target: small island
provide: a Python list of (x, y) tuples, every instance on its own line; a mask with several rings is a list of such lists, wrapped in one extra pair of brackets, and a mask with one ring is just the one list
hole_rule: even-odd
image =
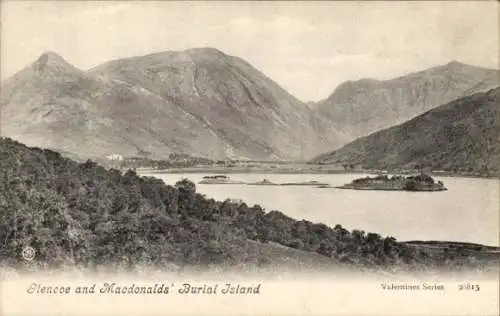
[(330, 188), (332, 187), (328, 184), (320, 184), (322, 185), (318, 185), (317, 188)]
[(202, 184), (244, 184), (244, 182), (240, 181), (233, 180), (229, 177), (224, 175), (216, 175), (214, 176), (204, 176), (202, 180), (197, 183)]
[(379, 175), (373, 178), (369, 177), (361, 178), (353, 180), (351, 183), (336, 187), (336, 188), (343, 189), (370, 190), (406, 191), (446, 191), (446, 189), (441, 181), (436, 182), (431, 176), (422, 173), (415, 176), (394, 176), (390, 177), (386, 175)]
[(261, 181), (250, 183), (247, 184), (250, 185), (258, 185), (271, 186), (275, 186), (280, 185), (275, 183), (274, 183), (266, 179), (264, 179)]

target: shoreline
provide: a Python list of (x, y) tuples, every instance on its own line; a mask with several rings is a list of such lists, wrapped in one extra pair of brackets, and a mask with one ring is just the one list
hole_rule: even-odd
[(500, 243), (496, 246), (463, 241), (457, 241), (435, 240), (409, 240), (405, 241), (401, 240), (398, 242), (404, 243), (410, 245), (428, 247), (438, 248), (447, 247), (458, 247), (473, 248), (482, 247), (481, 251), (488, 251), (496, 253), (500, 253)]
[[(322, 170), (314, 169), (300, 169), (292, 168), (288, 169), (252, 168), (239, 168), (235, 167), (223, 168), (199, 168), (186, 168), (164, 169), (142, 168), (136, 168), (136, 171), (154, 174), (180, 174), (184, 173), (191, 174), (201, 174), (205, 173), (222, 174), (239, 174), (237, 173), (246, 174), (364, 174), (377, 175), (382, 173), (369, 170), (356, 170), (348, 171), (333, 169)], [(484, 176), (454, 173), (428, 172), (429, 175), (438, 177), (459, 178), (488, 179), (500, 179), (500, 176)], [(413, 172), (388, 172), (383, 174), (393, 175), (391, 174), (398, 175), (415, 174), (419, 171)]]

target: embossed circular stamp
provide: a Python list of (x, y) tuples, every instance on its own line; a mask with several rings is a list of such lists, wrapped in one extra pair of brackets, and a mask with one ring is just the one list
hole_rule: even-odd
[(36, 253), (35, 249), (29, 246), (26, 246), (22, 251), (22, 256), (24, 260), (28, 261), (32, 261), (35, 257)]

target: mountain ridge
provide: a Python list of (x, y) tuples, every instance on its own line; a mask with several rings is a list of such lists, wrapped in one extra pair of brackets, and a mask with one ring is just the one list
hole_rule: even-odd
[[(90, 133), (82, 126), (87, 123), (79, 122), (67, 135), (77, 134), (73, 143), (82, 142), (85, 137), (89, 146), (93, 137), (101, 144), (94, 151), (85, 150), (85, 155), (96, 155), (105, 148), (131, 155), (137, 150), (155, 151), (159, 157), (175, 151), (215, 158), (272, 159), (284, 160), (319, 153), (317, 143), (332, 146), (348, 138), (318, 117), (312, 117), (306, 106), (261, 72), (240, 58), (230, 56), (215, 48), (196, 48), (178, 52), (163, 52), (111, 61), (83, 71), (70, 64), (54, 52), (45, 52), (30, 65), (13, 76), (2, 90), (2, 135), (18, 137), (25, 143), (76, 152), (81, 151), (80, 146), (70, 144), (56, 137), (51, 141), (45, 141), (39, 134), (52, 135), (53, 126), (40, 121), (35, 129), (30, 123), (32, 112), (47, 106), (47, 97), (54, 108), (64, 108), (69, 101), (78, 108), (87, 110), (87, 121), (99, 122), (103, 120), (115, 127), (97, 125), (98, 133)], [(310, 121), (320, 122), (319, 126), (331, 134), (318, 136)], [(128, 130), (135, 124), (143, 125), (135, 136)], [(145, 119), (153, 120), (152, 124), (146, 124)], [(136, 107), (144, 107), (142, 113)], [(68, 117), (62, 121), (72, 121)], [(157, 150), (153, 147), (164, 147)]]
[(317, 103), (315, 108), (320, 115), (330, 118), (335, 126), (353, 136), (353, 139), (368, 135), (378, 130), (397, 124), (402, 123), (433, 108), (458, 98), (478, 92), (485, 91), (500, 85), (500, 70), (468, 65), (457, 61), (451, 61), (445, 64), (395, 77), (387, 80), (381, 80), (366, 78), (354, 81), (347, 81), (336, 87), (329, 97)]
[[(218, 49), (209, 47), (199, 47), (178, 51), (166, 51), (112, 60), (83, 71), (74, 66), (57, 53), (50, 51), (43, 52), (34, 62), (3, 82), (1, 92), (1, 135), (18, 139), (24, 143), (81, 154), (90, 157), (114, 153), (132, 155), (141, 150), (152, 152), (158, 159), (175, 151), (213, 159), (306, 160), (324, 152), (324, 148), (337, 149), (359, 136), (376, 127), (386, 127), (420, 113), (402, 110), (397, 106), (367, 110), (363, 104), (353, 110), (351, 103), (342, 101), (342, 92), (348, 101), (376, 89), (387, 82), (368, 78), (341, 83), (330, 96), (340, 98), (342, 102), (335, 102), (333, 114), (328, 108), (332, 106), (302, 102), (244, 59), (226, 54)], [(459, 73), (465, 68), (469, 74), (470, 69), (490, 70), (453, 61), (447, 64), (391, 79), (405, 78), (435, 71)], [(461, 94), (466, 94), (488, 87), (495, 78), (483, 77), (469, 80), (466, 75), (467, 89), (459, 88)], [(375, 109), (377, 113), (374, 119), (367, 118)], [(407, 86), (411, 88), (413, 83), (408, 81)]]
[[(2, 134), (10, 136), (21, 135), (20, 139), (32, 144), (65, 150), (77, 153), (83, 153), (79, 148), (95, 145), (100, 139), (100, 132), (107, 134), (109, 139), (104, 141), (95, 151), (83, 151), (85, 155), (94, 156), (104, 152), (114, 151), (107, 143), (122, 143), (118, 150), (133, 154), (141, 144), (135, 144), (133, 137), (123, 141), (123, 135), (119, 134), (114, 135), (113, 128), (130, 129), (129, 122), (117, 122), (114, 118), (116, 113), (119, 117), (120, 107), (110, 107), (110, 103), (122, 103), (127, 94), (138, 99), (133, 87), (127, 84), (103, 79), (92, 75), (73, 66), (56, 54), (44, 53), (39, 58), (12, 77), (7, 88), (3, 87), (2, 92)], [(155, 96), (147, 95), (141, 105), (154, 103), (158, 101)], [(168, 102), (163, 102), (163, 110), (169, 112), (176, 111)], [(59, 134), (64, 131), (74, 138), (69, 141), (62, 140)], [(36, 117), (33, 121), (33, 114), (42, 111), (44, 107), (48, 107), (47, 112), (42, 117)], [(54, 129), (58, 123), (66, 121), (71, 122), (61, 130)], [(101, 121), (101, 125), (95, 128), (100, 131), (92, 132), (93, 128), (84, 128)], [(188, 116), (175, 112), (178, 120), (189, 120)], [(57, 113), (61, 116), (47, 122), (48, 115)], [(80, 114), (84, 116), (83, 121), (75, 120), (75, 114)], [(136, 117), (141, 117), (141, 111), (136, 109), (134, 113)], [(14, 122), (18, 122), (17, 126), (12, 126)], [(44, 138), (50, 138), (45, 143)]]
[[(226, 112), (241, 112), (239, 124), (246, 124), (246, 117), (253, 115), (246, 110), (251, 108), (251, 104), (259, 108), (259, 104), (264, 103), (268, 105), (267, 112), (253, 112), (254, 117), (265, 116), (280, 130), (280, 125), (287, 126), (282, 122), (292, 119), (305, 121), (309, 120), (306, 106), (286, 91), (264, 74), (240, 58), (226, 55), (218, 50), (212, 49), (208, 50), (208, 54), (214, 54), (218, 57), (225, 56), (218, 64), (209, 59), (207, 64), (206, 49), (192, 49), (180, 52), (181, 56), (174, 52), (157, 53), (152, 55), (141, 56), (130, 59), (109, 62), (93, 68), (92, 72), (102, 74), (102, 70), (106, 71), (108, 77), (127, 81), (149, 89), (154, 89), (157, 94), (170, 98), (177, 103), (182, 103), (189, 113), (198, 117), (202, 117), (209, 122), (216, 120), (218, 115), (224, 113), (216, 113), (222, 108), (216, 103), (210, 111), (204, 111), (199, 108), (196, 103), (192, 106), (192, 98), (204, 99), (209, 98), (223, 104)], [(176, 62), (169, 62), (167, 66), (175, 68), (186, 67), (192, 73), (187, 76), (193, 90), (175, 91), (170, 91), (161, 87), (173, 86), (178, 87), (179, 85), (175, 83), (176, 78), (160, 78), (160, 89), (157, 83), (147, 82), (152, 78), (142, 78), (141, 82), (137, 83), (138, 77), (136, 73), (145, 70), (151, 70), (151, 62), (155, 70), (162, 74), (161, 63), (169, 58), (177, 58)], [(239, 100), (230, 94), (233, 83), (241, 86), (241, 93), (247, 96), (247, 104), (239, 104)], [(124, 69), (123, 63), (133, 63), (138, 69), (129, 69), (133, 74), (118, 73)], [(226, 82), (220, 82), (219, 78), (211, 75), (215, 72), (221, 72), (224, 77), (231, 78), (229, 86)], [(270, 133), (260, 135), (260, 142), (268, 142)], [(212, 81), (218, 88), (214, 92), (206, 83)], [(309, 124), (295, 124), (295, 129), (301, 129)], [(309, 131), (305, 131), (309, 138), (316, 136)], [(301, 139), (296, 137), (291, 143), (300, 143)], [(251, 135), (255, 137), (261, 131), (255, 130)], [(171, 85), (163, 84), (162, 79), (167, 82), (174, 81)], [(285, 110), (285, 116), (281, 115), (280, 107)], [(283, 135), (280, 143), (287, 139), (287, 135)], [(212, 72), (207, 72), (207, 67), (214, 68)], [(271, 93), (262, 94), (262, 91), (270, 91)], [(205, 102), (207, 106), (213, 102)], [(148, 58), (154, 56), (153, 60)]]
[[(367, 81), (384, 82), (399, 79), (411, 75), (427, 71), (431, 69), (443, 67), (450, 65), (456, 65), (465, 66), (487, 70), (491, 70), (500, 72), (500, 70), (484, 66), (474, 65), (456, 60), (450, 60), (449, 62), (428, 68), (404, 73), (388, 79), (378, 79), (370, 77), (365, 77), (354, 80), (346, 80), (337, 85), (330, 94), (323, 99), (317, 101), (305, 100), (300, 102), (311, 105), (316, 105), (328, 99), (335, 91), (338, 87), (346, 83), (355, 83), (359, 81)], [(107, 63), (124, 60), (130, 60), (141, 56), (145, 57), (169, 53), (187, 52), (193, 50), (203, 50), (203, 49), (215, 51), (223, 55), (241, 59), (244, 63), (249, 63), (237, 56), (229, 55), (214, 47), (207, 46), (205, 47), (196, 47), (183, 50), (176, 50), (160, 51), (138, 56), (125, 57), (112, 59), (86, 69), (80, 68), (73, 65), (58, 53), (54, 51), (48, 50), (42, 52), (37, 59), (39, 59), (44, 55), (55, 56), (61, 59), (66, 63), (79, 70), (85, 72), (92, 72), (101, 66)], [(23, 70), (21, 69), (9, 77), (4, 79), (1, 83), (0, 86), (2, 86), (10, 79)], [(286, 91), (291, 95), (293, 96), (290, 92)]]
[(500, 159), (500, 122), (498, 118), (500, 101), (500, 86), (487, 92), (481, 92), (452, 101), (428, 111), (404, 123), (390, 127), (360, 138), (334, 151), (319, 156), (311, 161), (318, 163), (340, 163), (354, 165), (359, 165), (367, 169), (425, 169), (474, 173), (486, 176), (500, 175), (498, 163)]
[(482, 66), (473, 65), (465, 63), (455, 60), (451, 60), (451, 61), (428, 68), (408, 72), (386, 79), (378, 79), (371, 77), (364, 77), (359, 79), (353, 80), (348, 80), (344, 81), (335, 87), (331, 93), (326, 98), (314, 103), (318, 103), (327, 99), (333, 95), (336, 89), (338, 89), (341, 85), (348, 84), (369, 83), (378, 84), (386, 82), (395, 81), (409, 77), (417, 76), (426, 73), (434, 71), (449, 71), (450, 69), (465, 68), (476, 69), (488, 71), (500, 71), (496, 69)]

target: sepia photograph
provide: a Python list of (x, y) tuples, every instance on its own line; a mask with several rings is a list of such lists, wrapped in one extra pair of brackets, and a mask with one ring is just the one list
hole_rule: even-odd
[(0, 315), (34, 315), (499, 315), (500, 277), (500, 3), (493, 1), (28, 1), (1, 0), (0, 13)]

